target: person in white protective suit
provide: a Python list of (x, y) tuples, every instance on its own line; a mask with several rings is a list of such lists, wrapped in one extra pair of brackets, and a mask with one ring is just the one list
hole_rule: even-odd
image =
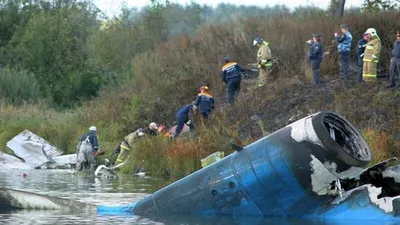
[(97, 137), (97, 129), (95, 126), (91, 126), (88, 133), (84, 134), (81, 138), (76, 148), (77, 148), (77, 159), (76, 170), (80, 171), (83, 169), (89, 169), (94, 172), (96, 168), (96, 164), (99, 147), (99, 143)]

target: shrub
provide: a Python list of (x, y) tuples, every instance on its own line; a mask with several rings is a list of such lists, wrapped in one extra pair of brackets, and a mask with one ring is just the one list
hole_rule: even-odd
[(34, 75), (28, 71), (20, 68), (9, 68), (5, 67), (7, 68), (0, 69), (0, 97), (4, 98), (6, 102), (16, 105), (21, 104), (24, 102), (36, 102), (43, 97), (40, 92), (39, 84)]

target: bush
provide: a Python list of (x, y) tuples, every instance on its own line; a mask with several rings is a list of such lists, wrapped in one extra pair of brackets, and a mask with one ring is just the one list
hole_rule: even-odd
[(26, 70), (19, 68), (4, 68), (0, 70), (0, 97), (4, 98), (6, 102), (16, 105), (21, 104), (24, 102), (36, 102), (44, 97), (40, 94), (39, 84), (35, 77), (33, 73), (31, 73)]

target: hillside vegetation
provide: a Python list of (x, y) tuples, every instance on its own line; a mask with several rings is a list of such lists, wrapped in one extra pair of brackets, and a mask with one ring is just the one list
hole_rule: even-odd
[[(135, 165), (144, 161), (144, 165), (152, 174), (182, 176), (201, 168), (199, 159), (213, 152), (221, 150), (228, 154), (233, 151), (228, 145), (234, 140), (246, 145), (302, 117), (321, 110), (332, 110), (344, 116), (361, 131), (371, 147), (374, 162), (390, 156), (398, 156), (400, 152), (400, 90), (386, 89), (387, 81), (383, 78), (371, 83), (356, 85), (354, 72), (353, 79), (346, 82), (339, 81), (337, 55), (332, 39), (333, 33), (338, 31), (338, 24), (349, 23), (354, 39), (352, 47), (368, 27), (376, 28), (383, 44), (380, 65), (380, 75), (387, 75), (394, 33), (400, 26), (398, 20), (400, 13), (396, 11), (379, 12), (373, 16), (354, 10), (341, 19), (332, 19), (322, 10), (302, 8), (292, 12), (282, 7), (264, 9), (254, 8), (234, 8), (240, 17), (221, 19), (217, 9), (213, 10), (194, 4), (183, 7), (171, 4), (155, 3), (139, 13), (125, 8), (121, 17), (110, 19), (106, 22), (99, 20), (99, 13), (88, 3), (82, 2), (55, 1), (51, 3), (32, 4), (23, 11), (13, 11), (16, 6), (11, 2), (1, 8), (0, 13), (13, 22), (14, 26), (8, 26), (1, 20), (0, 27), (8, 36), (1, 39), (2, 56), (1, 61), (4, 67), (0, 73), (0, 146), (6, 151), (6, 142), (24, 129), (29, 129), (67, 153), (75, 152), (75, 146), (78, 139), (92, 124), (98, 127), (100, 145), (108, 157), (125, 135), (153, 121), (173, 127), (176, 109), (193, 101), (202, 82), (207, 82), (216, 101), (216, 108), (207, 124), (202, 122), (198, 114), (194, 116), (195, 132), (173, 142), (162, 136), (141, 141), (134, 152), (135, 158), (124, 171), (131, 172)], [(269, 42), (273, 55), (278, 58), (266, 88), (261, 90), (254, 90), (255, 84), (252, 79), (244, 79), (239, 98), (233, 107), (226, 106), (225, 86), (220, 77), (223, 57), (227, 55), (244, 66), (255, 61), (257, 51), (252, 45), (252, 40), (259, 35)], [(312, 84), (305, 55), (308, 46), (304, 43), (313, 33), (322, 33), (324, 49), (331, 52), (323, 60), (321, 71), (324, 84), (316, 89)], [(354, 50), (351, 55), (351, 61), (356, 62)]]

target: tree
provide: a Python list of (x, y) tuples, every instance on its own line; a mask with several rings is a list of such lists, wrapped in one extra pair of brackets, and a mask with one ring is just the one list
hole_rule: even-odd
[(93, 33), (93, 30), (98, 29), (97, 12), (91, 10), (89, 5), (85, 2), (78, 2), (70, 0), (58, 0), (53, 2), (51, 9), (37, 13), (31, 17), (19, 35), (14, 35), (10, 42), (16, 59), (13, 66), (20, 65), (34, 73), (36, 78), (40, 85), (40, 89), (44, 96), (50, 96), (57, 105), (64, 106), (72, 106), (79, 100), (87, 98), (96, 94), (101, 85), (101, 78), (94, 67), (91, 66), (88, 45), (89, 36)]
[(400, 4), (400, 0), (365, 0), (365, 1), (362, 8), (363, 8), (364, 11), (373, 12), (378, 12), (382, 10), (390, 10), (395, 9), (398, 4), (399, 2)]
[(344, 16), (344, 12), (345, 0), (331, 0), (331, 11), (332, 17), (334, 17), (339, 18)]

